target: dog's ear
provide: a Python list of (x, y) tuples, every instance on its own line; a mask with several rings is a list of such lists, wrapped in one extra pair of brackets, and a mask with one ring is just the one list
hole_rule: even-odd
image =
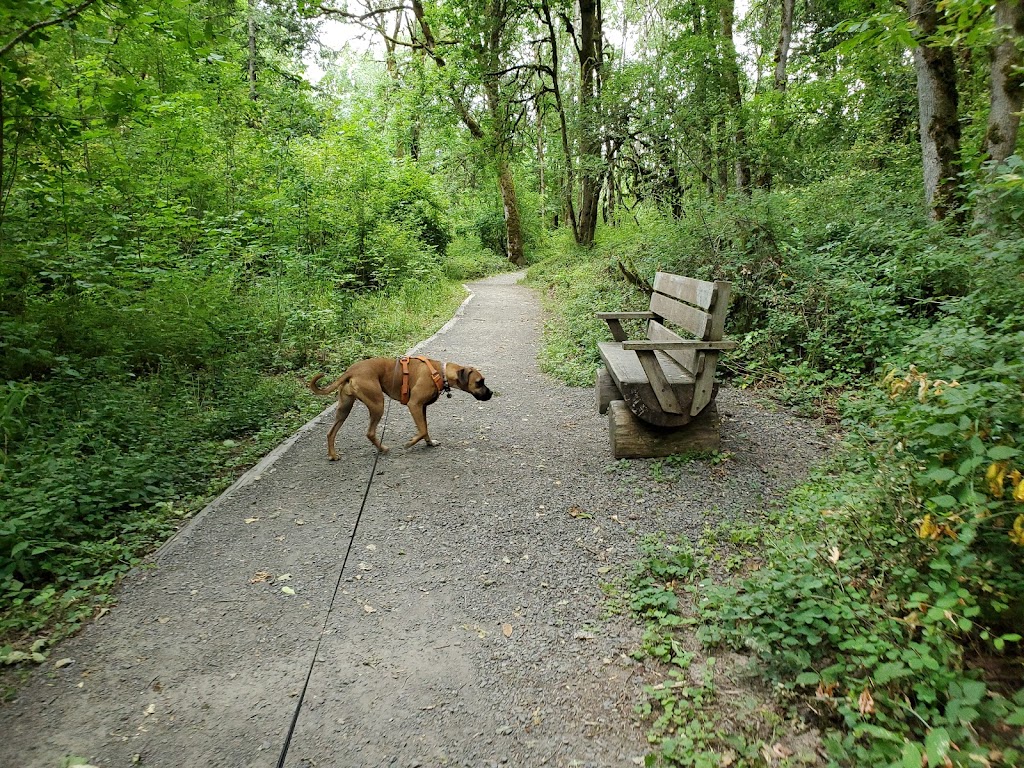
[(457, 378), (460, 388), (465, 390), (469, 385), (470, 368), (466, 367), (460, 367)]

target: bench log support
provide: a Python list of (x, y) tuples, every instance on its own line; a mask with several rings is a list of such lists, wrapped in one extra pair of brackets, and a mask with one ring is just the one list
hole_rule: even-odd
[(636, 417), (622, 400), (615, 400), (609, 404), (609, 436), (613, 458), (642, 458), (661, 457), (680, 454), (695, 454), (708, 453), (719, 450), (721, 444), (720, 431), (720, 418), (716, 404), (712, 403), (698, 416), (682, 428), (661, 428), (653, 426)]

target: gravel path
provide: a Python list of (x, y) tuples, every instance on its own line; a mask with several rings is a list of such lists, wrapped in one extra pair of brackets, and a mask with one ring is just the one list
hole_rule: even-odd
[[(536, 294), (506, 274), (470, 285), (475, 295), (447, 330), (425, 343), (421, 353), (481, 368), (496, 396), (483, 404), (460, 391), (429, 409), (431, 435), (441, 446), (401, 448), (414, 430), (406, 408), (390, 405), (383, 440), (394, 449), (378, 460), (365, 436), (366, 412), (359, 404), (337, 439), (341, 461), (326, 461), (326, 414), (225, 495), (122, 584), (116, 608), (56, 649), (13, 701), (0, 708), (0, 768), (55, 768), (69, 755), (101, 767), (277, 766), (298, 704), (302, 701), (284, 764), (291, 767), (411, 766), (625, 766), (642, 763), (646, 742), (632, 719), (642, 671), (629, 657), (639, 633), (627, 617), (609, 613), (601, 586), (624, 577), (642, 536), (661, 530), (696, 538), (704, 528), (741, 515), (800, 478), (825, 451), (827, 440), (814, 423), (766, 408), (748, 393), (723, 388), (718, 401), (723, 417), (723, 447), (733, 458), (714, 467), (700, 461), (680, 468), (675, 482), (654, 482), (649, 461), (614, 462), (609, 455), (605, 417), (597, 416), (591, 390), (564, 387), (540, 373), (535, 362), (542, 319)], [(74, 662), (56, 670), (57, 658)]]

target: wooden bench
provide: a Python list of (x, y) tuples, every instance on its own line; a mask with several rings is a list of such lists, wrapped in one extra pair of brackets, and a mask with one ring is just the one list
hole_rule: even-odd
[[(614, 341), (598, 343), (604, 366), (597, 373), (597, 397), (600, 414), (609, 412), (609, 431), (614, 458), (650, 457), (716, 450), (720, 445), (718, 412), (714, 402), (718, 387), (714, 377), (720, 352), (736, 348), (737, 342), (722, 339), (731, 285), (723, 281), (709, 282), (659, 271), (655, 279), (648, 312), (603, 312), (596, 315), (608, 322)], [(630, 341), (622, 326), (622, 320), (647, 320), (646, 339)], [(690, 338), (682, 337), (675, 329), (685, 332)]]

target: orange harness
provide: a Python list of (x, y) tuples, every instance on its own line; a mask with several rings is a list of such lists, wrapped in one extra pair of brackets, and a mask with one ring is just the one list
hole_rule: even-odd
[[(447, 378), (443, 373), (436, 370), (431, 361), (427, 358), (420, 355), (413, 359), (421, 360), (427, 366), (438, 392), (446, 391), (449, 397), (451, 396)], [(408, 356), (404, 356), (399, 359), (402, 371), (401, 404), (407, 405), (410, 397), (409, 374), (409, 363), (411, 358)], [(442, 363), (442, 371), (446, 366)]]

